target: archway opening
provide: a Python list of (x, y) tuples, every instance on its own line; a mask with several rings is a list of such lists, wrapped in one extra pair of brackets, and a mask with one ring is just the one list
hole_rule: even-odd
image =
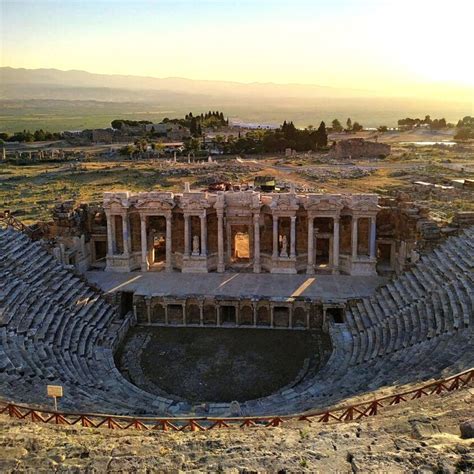
[(250, 240), (248, 232), (240, 231), (236, 231), (233, 238), (232, 253), (232, 258), (234, 262), (240, 263), (249, 262), (250, 256)]
[(224, 325), (235, 325), (236, 323), (236, 310), (235, 306), (229, 305), (224, 305), (222, 306), (221, 307), (221, 323)]

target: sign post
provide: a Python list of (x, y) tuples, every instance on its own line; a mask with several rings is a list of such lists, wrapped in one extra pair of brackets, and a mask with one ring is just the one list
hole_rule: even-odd
[(47, 394), (48, 396), (53, 398), (54, 400), (54, 408), (56, 412), (58, 411), (57, 406), (57, 398), (63, 396), (63, 387), (58, 385), (47, 385)]

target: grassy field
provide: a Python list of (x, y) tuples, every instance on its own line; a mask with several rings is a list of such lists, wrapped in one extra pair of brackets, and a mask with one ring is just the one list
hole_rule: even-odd
[(26, 129), (34, 130), (40, 128), (51, 131), (78, 130), (88, 128), (100, 128), (109, 127), (112, 119), (148, 120), (156, 122), (166, 117), (172, 118), (183, 117), (191, 110), (194, 114), (214, 110), (222, 110), (228, 117), (246, 122), (281, 124), (285, 120), (291, 120), (299, 127), (304, 127), (310, 124), (317, 127), (323, 119), (327, 125), (336, 117), (343, 123), (349, 117), (367, 127), (376, 127), (380, 125), (395, 127), (399, 118), (409, 116), (423, 116), (430, 112), (432, 117), (445, 117), (447, 121), (455, 123), (461, 118), (469, 114), (469, 108), (462, 104), (449, 106), (444, 103), (426, 108), (408, 101), (384, 99), (341, 99), (297, 101), (269, 101), (258, 102), (236, 98), (225, 100), (217, 98), (196, 96), (193, 100), (174, 99), (170, 97), (165, 97), (159, 101), (120, 102), (92, 100), (71, 100), (33, 99), (27, 100), (11, 99), (0, 99), (0, 132), (14, 132)]
[[(30, 223), (39, 220), (49, 220), (50, 212), (55, 203), (71, 199), (80, 202), (101, 203), (104, 191), (145, 191), (156, 190), (183, 191), (184, 180), (201, 187), (212, 174), (208, 166), (181, 164), (162, 164), (149, 161), (143, 162), (118, 161), (114, 162), (94, 161), (85, 163), (39, 163), (28, 165), (18, 165), (10, 163), (0, 164), (0, 201), (4, 209), (9, 209), (24, 221)], [(239, 171), (227, 172), (225, 163), (217, 166), (220, 178), (236, 181), (240, 178), (250, 178), (249, 172), (244, 165), (237, 166)]]

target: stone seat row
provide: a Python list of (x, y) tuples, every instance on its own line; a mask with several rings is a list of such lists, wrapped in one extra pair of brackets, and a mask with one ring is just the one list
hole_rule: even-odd
[[(21, 234), (7, 232), (5, 257), (2, 261), (2, 282), (6, 282), (2, 289), (2, 306), (9, 314), (9, 319), (2, 322), (7, 325), (2, 330), (2, 350), (5, 355), (3, 373), (19, 373), (22, 381), (42, 385), (47, 381), (55, 380), (65, 384), (71, 383), (75, 392), (80, 391), (89, 397), (89, 405), (96, 407), (98, 402), (112, 399), (110, 392), (119, 395), (113, 406), (131, 407), (130, 391), (136, 396), (140, 390), (132, 386), (128, 386), (113, 365), (113, 353), (108, 353), (108, 366), (104, 360), (104, 353), (100, 353), (98, 346), (107, 338), (104, 334), (116, 316), (116, 310), (67, 269), (61, 266), (37, 244), (29, 244)], [(30, 271), (37, 284), (31, 285), (22, 278), (30, 276)], [(147, 405), (158, 400), (154, 397), (145, 395)], [(107, 376), (113, 374), (112, 380), (103, 381), (101, 371)], [(106, 365), (107, 371), (97, 370), (97, 363)], [(161, 401), (162, 407), (172, 404), (172, 400)], [(61, 275), (53, 280), (49, 275)], [(111, 341), (114, 336), (107, 336)], [(94, 390), (99, 392), (93, 396)]]
[[(191, 406), (164, 396), (151, 395), (128, 382), (115, 367), (112, 347), (116, 339), (116, 326), (122, 324), (114, 307), (108, 304), (98, 292), (87, 285), (69, 269), (59, 264), (38, 244), (32, 244), (26, 236), (15, 232), (0, 230), (0, 247), (7, 250), (0, 260), (0, 377), (2, 396), (30, 403), (49, 403), (42, 388), (48, 383), (59, 383), (65, 386), (65, 395), (60, 407), (76, 411), (106, 411), (125, 414), (186, 415), (195, 409)], [(452, 262), (455, 255), (472, 248), (472, 233), (467, 233), (453, 243), (449, 240), (436, 251), (444, 257), (443, 266), (426, 277), (427, 267), (435, 264), (425, 257), (411, 271), (395, 279), (372, 298), (364, 299), (356, 306), (347, 311), (347, 324), (330, 324), (329, 329), (333, 343), (333, 352), (325, 366), (315, 374), (305, 377), (294, 387), (286, 387), (265, 398), (241, 403), (243, 413), (249, 415), (287, 413), (341, 402), (343, 398), (361, 394), (387, 385), (405, 383), (460, 371), (474, 364), (472, 351), (466, 351), (465, 347), (472, 347), (474, 295), (468, 257), (464, 257), (461, 267)], [(229, 404), (210, 403), (208, 407), (208, 415), (228, 414)], [(447, 253), (445, 246), (457, 248)], [(443, 270), (445, 279), (437, 278)]]

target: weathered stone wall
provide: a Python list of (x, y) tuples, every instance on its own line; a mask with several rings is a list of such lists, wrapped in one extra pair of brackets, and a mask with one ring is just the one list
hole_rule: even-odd
[(406, 195), (401, 194), (396, 198), (381, 198), (379, 202), (382, 208), (377, 217), (377, 238), (380, 240), (391, 241), (395, 244), (396, 262), (394, 262), (395, 270), (398, 273), (402, 272), (407, 266), (415, 262), (421, 252), (429, 250), (439, 243), (442, 237), (441, 228), (438, 224), (429, 217), (429, 210), (426, 206), (422, 206), (412, 201), (408, 200)]
[(390, 145), (376, 142), (366, 141), (362, 138), (350, 138), (352, 139), (340, 140), (330, 149), (330, 155), (335, 158), (340, 159), (347, 159), (372, 158), (385, 157), (389, 155), (391, 151)]

